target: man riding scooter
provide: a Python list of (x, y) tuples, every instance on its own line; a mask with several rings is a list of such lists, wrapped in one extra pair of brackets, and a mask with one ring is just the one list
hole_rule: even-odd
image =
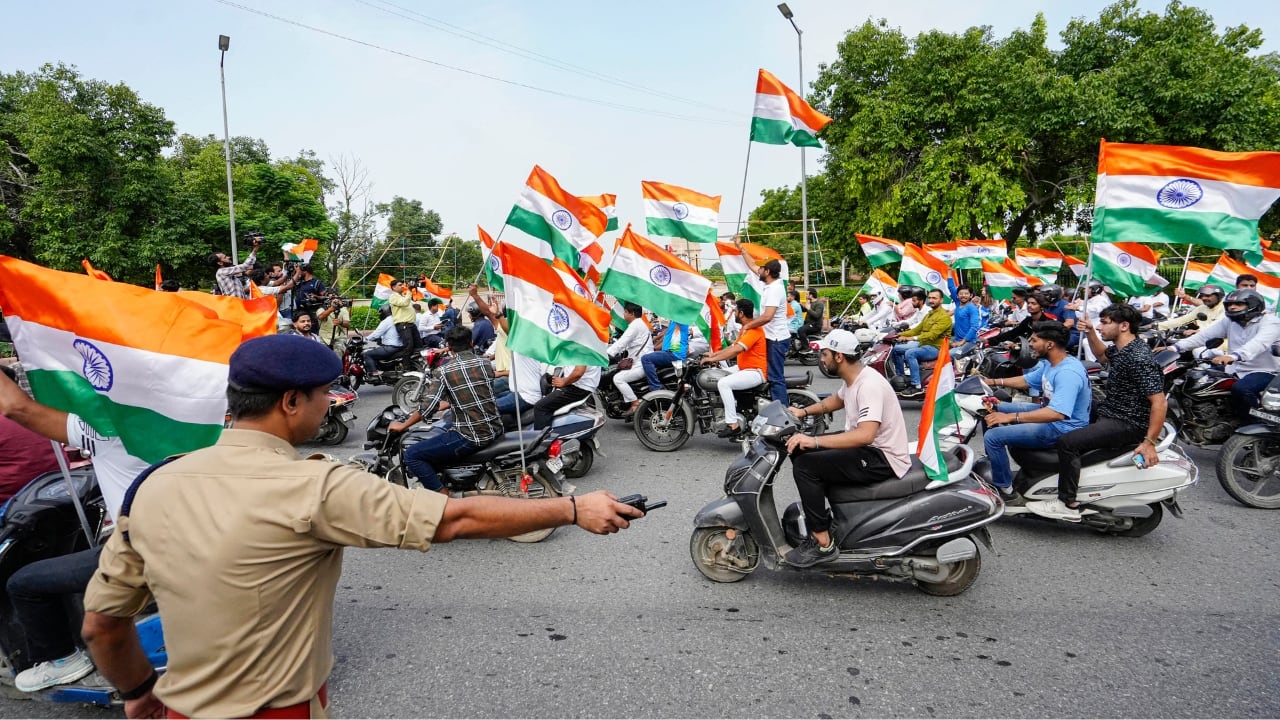
[(911, 467), (910, 452), (905, 420), (893, 389), (882, 375), (875, 372), (865, 372), (857, 349), (859, 344), (853, 333), (845, 330), (834, 330), (819, 341), (820, 361), (830, 374), (839, 376), (844, 383), (837, 392), (818, 403), (802, 408), (793, 407), (789, 410), (798, 418), (845, 409), (845, 432), (820, 436), (796, 434), (788, 439), (786, 449), (792, 454), (793, 472), (809, 533), (802, 543), (786, 554), (785, 562), (797, 567), (807, 567), (837, 559), (840, 553), (829, 533), (832, 520), (826, 497), (827, 487), (833, 485), (867, 485), (904, 476)]

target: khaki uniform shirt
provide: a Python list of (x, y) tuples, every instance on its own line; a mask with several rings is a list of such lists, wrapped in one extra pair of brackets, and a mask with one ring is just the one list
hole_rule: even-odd
[(313, 699), (332, 670), (331, 632), (334, 596), (341, 570), (342, 546), (428, 549), (448, 499), (441, 493), (407, 490), (355, 468), (324, 460), (300, 459), (292, 446), (276, 436), (256, 431), (227, 429), (215, 445), (179, 459), (152, 473), (136, 494), (130, 513), (106, 544), (85, 596), (85, 609), (117, 618), (139, 614), (153, 594), (160, 610), (168, 652), (169, 667), (155, 687), (156, 696), (169, 707), (189, 717), (246, 717), (265, 707), (283, 707)]

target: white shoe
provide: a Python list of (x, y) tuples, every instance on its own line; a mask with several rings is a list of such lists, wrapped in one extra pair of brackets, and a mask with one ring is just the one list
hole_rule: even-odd
[(1082, 514), (1080, 510), (1068, 507), (1060, 500), (1050, 500), (1048, 501), (1035, 501), (1027, 503), (1026, 508), (1033, 513), (1046, 518), (1080, 523)]
[(40, 663), (19, 673), (15, 679), (15, 688), (23, 692), (32, 692), (55, 686), (74, 682), (92, 673), (95, 669), (91, 659), (84, 650), (78, 650), (73, 654), (66, 657)]

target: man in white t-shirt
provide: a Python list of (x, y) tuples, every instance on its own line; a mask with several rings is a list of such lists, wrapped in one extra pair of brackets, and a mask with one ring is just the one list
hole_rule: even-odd
[(542, 429), (551, 425), (555, 412), (565, 406), (571, 404), (588, 396), (597, 389), (603, 371), (600, 366), (576, 366), (559, 368), (551, 381), (553, 389), (534, 405), (534, 429)]
[(507, 414), (515, 414), (518, 408), (521, 412), (533, 408), (542, 397), (541, 384), (543, 368), (540, 362), (530, 357), (511, 351), (511, 391), (496, 398), (497, 406), (500, 413)]
[(867, 485), (903, 477), (911, 466), (907, 426), (895, 393), (886, 379), (875, 371), (865, 371), (856, 350), (858, 343), (853, 333), (845, 330), (834, 330), (819, 341), (821, 365), (828, 374), (838, 374), (844, 383), (837, 392), (818, 403), (801, 408), (789, 408), (798, 418), (844, 410), (845, 432), (819, 436), (797, 434), (788, 439), (787, 450), (792, 454), (793, 476), (798, 489), (809, 535), (802, 543), (785, 554), (785, 562), (796, 567), (807, 567), (837, 559), (840, 554), (830, 535), (831, 515), (826, 502), (827, 487), (833, 485)]
[(612, 381), (624, 400), (630, 404), (628, 414), (634, 414), (640, 401), (629, 384), (644, 377), (644, 371), (640, 359), (646, 354), (654, 352), (651, 330), (643, 318), (643, 309), (635, 303), (624, 303), (623, 308), (623, 318), (627, 323), (627, 327), (622, 336), (608, 347), (607, 354), (612, 358), (629, 360), (629, 368), (617, 370), (613, 377)]
[[(14, 682), (18, 691), (31, 692), (77, 681), (93, 672), (94, 666), (87, 653), (77, 647), (75, 634), (68, 630), (73, 624), (67, 613), (67, 596), (82, 594), (97, 567), (101, 545), (81, 552), (38, 561), (22, 567), (10, 577), (6, 584), (16, 620), (23, 629), (29, 648), (29, 658), (34, 664), (17, 674)], [(94, 470), (108, 515), (114, 524), (127, 490), (137, 475), (148, 467), (148, 463), (129, 454), (119, 438), (101, 435), (78, 416), (43, 405), (29, 396), (5, 374), (0, 373), (0, 414), (38, 434), (88, 452), (93, 459)]]
[(740, 332), (745, 332), (754, 327), (763, 327), (767, 346), (767, 378), (772, 399), (787, 403), (784, 365), (791, 336), (787, 315), (787, 295), (781, 276), (781, 262), (772, 259), (757, 267), (750, 254), (743, 249), (740, 242), (735, 238), (735, 242), (749, 268), (759, 273), (761, 281), (765, 283), (760, 308), (755, 318), (741, 325)]

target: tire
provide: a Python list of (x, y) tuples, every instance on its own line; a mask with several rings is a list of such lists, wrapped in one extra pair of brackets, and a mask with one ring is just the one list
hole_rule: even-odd
[(716, 560), (731, 541), (726, 534), (733, 529), (722, 527), (715, 528), (698, 528), (692, 533), (690, 543), (690, 554), (695, 565), (704, 576), (713, 581), (721, 583), (728, 583), (740, 581), (749, 575), (759, 564), (759, 547), (746, 531), (734, 530), (743, 542), (749, 566), (735, 569)]
[(817, 354), (810, 352), (799, 354), (800, 365), (805, 366), (813, 366), (819, 364), (819, 358)]
[(357, 391), (362, 383), (362, 376), (358, 375), (344, 375), (342, 378), (342, 384), (349, 388), (353, 391)]
[(410, 489), (411, 484), (403, 466), (398, 466), (392, 468), (388, 473), (386, 477), (387, 481), (393, 484)]
[(1233, 434), (1224, 444), (1217, 460), (1216, 469), (1218, 480), (1228, 494), (1237, 501), (1247, 506), (1265, 509), (1280, 509), (1280, 461), (1280, 440), (1267, 436)]
[(324, 445), (340, 445), (347, 437), (349, 429), (345, 423), (335, 417), (330, 416), (326, 418), (313, 442)]
[(397, 381), (393, 389), (392, 402), (408, 415), (417, 410), (417, 401), (412, 399), (418, 394), (423, 378), (415, 376), (406, 376)]
[[(520, 493), (518, 485), (510, 486), (500, 482), (497, 490), (485, 490), (480, 494), (494, 494), (507, 497), (522, 498), (554, 498), (560, 496), (548, 481), (542, 477), (540, 473), (534, 473), (527, 494)], [(512, 541), (520, 543), (536, 543), (544, 540), (554, 533), (555, 527), (534, 531), (510, 537)]]
[[(831, 414), (809, 416), (801, 419), (802, 431), (808, 434), (822, 434), (827, 431), (833, 418)], [(813, 399), (793, 391), (788, 391), (788, 405), (792, 407), (805, 407), (814, 403)]]
[(589, 472), (593, 465), (595, 452), (592, 444), (590, 440), (580, 440), (580, 452), (576, 460), (571, 464), (566, 464), (562, 471), (566, 478), (577, 479), (584, 477)]
[(1112, 534), (1124, 537), (1138, 537), (1145, 536), (1156, 528), (1162, 520), (1163, 514), (1163, 509), (1161, 503), (1152, 503), (1147, 506), (1152, 509), (1152, 514), (1146, 518), (1133, 518), (1133, 524), (1128, 529), (1115, 531)]
[(981, 567), (981, 556), (979, 548), (973, 558), (955, 563), (948, 564), (941, 567), (945, 572), (945, 577), (937, 581), (915, 580), (917, 589), (928, 595), (946, 597), (958, 595), (966, 591), (976, 580), (980, 573)]
[[(649, 449), (660, 452), (670, 452), (680, 449), (692, 435), (691, 412), (685, 403), (678, 407), (673, 407), (673, 398), (668, 395), (642, 400), (633, 419), (633, 426), (638, 439)], [(668, 422), (664, 416), (671, 410), (671, 417)]]

